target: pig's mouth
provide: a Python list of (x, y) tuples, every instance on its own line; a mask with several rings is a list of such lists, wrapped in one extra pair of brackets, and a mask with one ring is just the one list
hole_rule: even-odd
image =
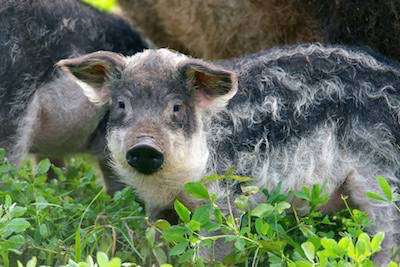
[(147, 175), (153, 174), (159, 170), (162, 166), (164, 162), (164, 155), (159, 147), (155, 142), (153, 138), (146, 136), (138, 138), (138, 142), (131, 148), (127, 151), (126, 155), (126, 159), (129, 165), (135, 169), (140, 173)]

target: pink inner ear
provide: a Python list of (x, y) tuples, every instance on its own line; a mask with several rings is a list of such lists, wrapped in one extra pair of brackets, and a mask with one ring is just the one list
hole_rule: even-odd
[(196, 98), (197, 106), (201, 108), (207, 108), (211, 106), (213, 101), (212, 102), (212, 98), (210, 97), (201, 90), (197, 90), (196, 94)]
[(212, 83), (212, 77), (201, 72), (196, 72), (195, 75), (196, 82), (198, 87), (200, 87), (197, 89), (196, 96), (197, 106), (201, 108), (207, 108), (211, 106), (213, 101), (212, 92), (209, 92), (210, 88), (209, 90), (207, 86), (211, 81)]
[(196, 81), (200, 84), (207, 84), (207, 83), (209, 79), (209, 77), (207, 77), (207, 75), (201, 72), (196, 72), (195, 75)]

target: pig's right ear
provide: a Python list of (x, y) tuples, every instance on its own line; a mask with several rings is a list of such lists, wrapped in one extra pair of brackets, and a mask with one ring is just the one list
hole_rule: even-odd
[(79, 84), (90, 101), (98, 103), (107, 103), (110, 97), (110, 93), (105, 85), (108, 80), (119, 73), (125, 66), (125, 60), (123, 56), (116, 53), (104, 51), (100, 51), (74, 58), (61, 60), (55, 65), (67, 74), (76, 78), (78, 83)]

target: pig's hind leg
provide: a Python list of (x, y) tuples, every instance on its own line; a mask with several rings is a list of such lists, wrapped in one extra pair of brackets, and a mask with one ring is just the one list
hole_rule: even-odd
[(399, 245), (400, 237), (400, 214), (392, 205), (384, 203), (379, 203), (369, 200), (365, 194), (369, 191), (374, 191), (378, 193), (377, 184), (374, 178), (365, 176), (354, 170), (347, 178), (343, 186), (344, 192), (349, 198), (350, 203), (361, 210), (367, 212), (371, 223), (369, 230), (373, 233), (379, 232), (380, 231), (385, 233), (385, 238), (383, 243), (381, 252), (378, 253), (374, 259), (375, 263), (379, 266), (383, 266), (388, 263), (392, 254), (392, 249), (395, 249)]
[(40, 119), (40, 102), (37, 95), (34, 95), (28, 105), (25, 113), (22, 117), (18, 124), (16, 134), (6, 146), (6, 150), (9, 152), (7, 156), (9, 161), (17, 166), (19, 164), (21, 159), (29, 153), (37, 127), (39, 123)]

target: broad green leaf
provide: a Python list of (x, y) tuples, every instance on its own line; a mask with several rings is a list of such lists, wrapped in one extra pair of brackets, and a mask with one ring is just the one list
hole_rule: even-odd
[(119, 258), (115, 257), (111, 259), (108, 264), (107, 267), (120, 267), (121, 265), (121, 259)]
[(315, 249), (314, 245), (310, 242), (304, 242), (301, 246), (307, 258), (310, 262), (312, 262), (314, 261), (315, 253)]
[(200, 199), (209, 199), (209, 197), (210, 197), (208, 192), (204, 185), (198, 182), (189, 182), (184, 185), (184, 188), (185, 192), (189, 194), (195, 198)]
[(349, 237), (345, 236), (346, 237), (342, 237), (339, 241), (338, 244), (338, 248), (342, 250), (347, 251), (348, 247), (352, 245), (349, 244), (353, 242), (352, 241)]
[(365, 233), (361, 233), (358, 238), (355, 248), (356, 250), (356, 254), (359, 259), (362, 257), (362, 258), (366, 257), (370, 255), (369, 250), (370, 252), (369, 245), (369, 237)]
[(191, 220), (186, 224), (188, 228), (192, 231), (196, 231), (200, 230), (201, 226), (201, 225), (198, 221), (192, 220)]
[(338, 245), (336, 241), (333, 239), (326, 238), (322, 238), (321, 240), (321, 244), (324, 249), (331, 250), (336, 250)]
[(85, 2), (101, 10), (109, 12), (113, 10), (112, 9), (116, 7), (117, 0), (83, 0), (83, 2)]
[(234, 202), (236, 208), (240, 210), (246, 212), (249, 206), (249, 201), (247, 196), (241, 195), (235, 199)]
[(327, 250), (322, 250), (324, 251), (320, 251), (316, 252), (316, 254), (318, 258), (319, 262), (319, 266), (324, 267), (328, 266), (328, 258), (331, 257), (336, 257), (335, 253)]
[(27, 262), (26, 267), (36, 267), (37, 263), (37, 259), (36, 257), (32, 257), (32, 259)]
[(343, 243), (347, 243), (347, 247), (344, 249), (347, 249), (347, 255), (354, 260), (356, 260), (358, 259), (355, 248), (353, 243), (349, 237), (345, 237), (347, 238), (351, 241), (349, 242), (343, 241), (345, 242), (341, 243), (342, 240), (340, 240), (338, 244), (340, 248), (341, 247), (343, 247), (341, 246), (345, 244)]
[(235, 219), (232, 215), (228, 215), (226, 219), (226, 225), (233, 229), (236, 229), (237, 228), (236, 224)]
[(186, 240), (187, 239), (183, 236), (187, 233), (188, 233), (188, 229), (186, 227), (180, 226), (171, 226), (171, 227), (165, 230), (162, 234), (164, 239), (165, 239), (170, 242), (181, 242)]
[(234, 244), (236, 248), (240, 251), (244, 251), (246, 243), (245, 240), (244, 240), (241, 238), (237, 238)]
[(310, 201), (309, 193), (309, 189), (304, 187), (302, 190), (303, 191), (297, 192), (295, 192), (295, 196), (296, 196), (301, 199), (303, 199), (309, 201)]
[(375, 192), (367, 192), (366, 194), (369, 199), (374, 200), (380, 202), (385, 202), (386, 200), (386, 199), (377, 193)]
[(151, 227), (152, 228), (147, 228), (145, 234), (148, 244), (149, 242), (150, 247), (153, 247), (154, 245), (156, 233), (155, 229)]
[(264, 203), (263, 203), (261, 204), (260, 204), (251, 211), (251, 215), (257, 217), (262, 217), (266, 215), (267, 214), (271, 213), (273, 210), (274, 209), (272, 205)]
[(196, 209), (193, 214), (192, 219), (193, 220), (199, 222), (202, 226), (210, 221), (210, 214), (211, 208), (209, 205), (205, 205)]
[(97, 252), (96, 257), (97, 262), (99, 266), (100, 267), (107, 267), (109, 260), (108, 255), (103, 252)]
[(377, 232), (379, 233), (375, 234), (371, 241), (370, 246), (371, 244), (371, 249), (373, 253), (377, 252), (381, 250), (381, 243), (383, 242), (384, 238), (384, 232)]
[(269, 266), (272, 267), (282, 267), (284, 262), (282, 258), (272, 253), (269, 252), (267, 253), (268, 257)]
[[(95, 264), (93, 259), (89, 254), (86, 260), (87, 264), (88, 265), (83, 267), (95, 267)], [(81, 267), (80, 265), (79, 267)]]
[(174, 203), (174, 208), (178, 215), (181, 220), (186, 223), (190, 221), (190, 217), (191, 213), (177, 198)]
[(10, 216), (13, 218), (20, 217), (25, 214), (25, 213), (27, 210), (27, 208), (23, 207), (15, 206), (11, 208), (10, 209)]
[(69, 263), (65, 266), (68, 267), (81, 267), (80, 264), (77, 263), (71, 259), (69, 259), (68, 262)]
[(255, 222), (255, 227), (258, 234), (265, 236), (271, 228), (271, 226), (267, 223), (262, 220), (263, 219), (257, 218)]
[[(182, 264), (183, 263), (191, 263), (193, 258), (194, 253), (194, 249), (187, 249), (187, 250), (182, 256), (181, 254), (178, 260), (178, 263)], [(191, 266), (190, 264), (189, 266)]]
[(224, 216), (223, 215), (220, 209), (215, 209), (214, 212), (215, 219), (218, 223), (222, 224)]
[(283, 240), (260, 240), (259, 243), (260, 244), (262, 249), (266, 251), (271, 252), (278, 254), (282, 252), (286, 246), (287, 244), (287, 242)]
[(9, 250), (16, 251), (21, 248), (21, 246), (25, 243), (25, 239), (24, 236), (20, 235), (14, 235), (12, 236), (6, 240), (3, 241), (2, 242), (0, 238), (0, 246), (1, 250), (5, 251)]
[(9, 209), (7, 208), (11, 207), (12, 203), (12, 199), (10, 195), (7, 194), (5, 197), (5, 202), (4, 204), (5, 208)]
[(292, 206), (287, 202), (279, 202), (275, 207), (279, 214), (280, 214), (284, 211), (290, 208)]
[(326, 259), (321, 259), (323, 258), (332, 257), (336, 257), (341, 256), (345, 254), (345, 251), (339, 249), (337, 243), (334, 239), (324, 238), (320, 240), (321, 246), (325, 249), (322, 251), (320, 251), (316, 254), (320, 255), (320, 261), (324, 260), (328, 260)]
[(189, 243), (186, 241), (182, 241), (184, 242), (181, 242), (176, 245), (170, 250), (169, 255), (171, 256), (175, 256), (183, 254), (186, 250), (186, 247), (187, 249)]
[(39, 227), (39, 232), (42, 237), (43, 238), (47, 238), (49, 236), (49, 232), (48, 228), (46, 224), (41, 224)]
[(167, 221), (163, 219), (160, 219), (156, 221), (154, 225), (156, 225), (154, 226), (163, 231), (164, 231), (170, 227), (171, 227), (170, 223)]
[(36, 201), (36, 205), (37, 203), (36, 207), (41, 210), (47, 208), (49, 205), (48, 201), (41, 195), (39, 196), (37, 196)]
[(244, 194), (248, 196), (250, 196), (258, 193), (259, 191), (259, 187), (255, 186), (241, 186), (241, 189), (243, 193)]
[(7, 237), (14, 233), (21, 233), (25, 231), (26, 229), (30, 227), (30, 224), (26, 219), (22, 218), (15, 218), (13, 219), (5, 225), (4, 229), (0, 232), (3, 232), (3, 236), (6, 237)]
[(51, 166), (52, 171), (56, 174), (57, 180), (61, 181), (65, 181), (66, 179), (66, 178), (64, 174), (62, 169), (54, 165)]
[(158, 247), (154, 247), (156, 248), (153, 248), (153, 253), (159, 265), (161, 265), (167, 262), (167, 257), (165, 253), (162, 248)]
[(382, 190), (386, 197), (388, 201), (392, 202), (393, 200), (393, 195), (392, 190), (387, 180), (382, 176), (375, 177), (378, 182), (380, 189)]
[(43, 160), (42, 160), (38, 163), (37, 168), (37, 173), (38, 175), (42, 175), (47, 174), (47, 173), (49, 170), (51, 166), (51, 163), (49, 159), (45, 159)]
[(205, 224), (203, 227), (204, 230), (210, 232), (214, 232), (220, 230), (221, 226), (222, 225), (218, 223), (214, 223), (210, 222), (210, 223)]
[(313, 267), (313, 264), (309, 262), (302, 260), (298, 261), (296, 261), (295, 264), (296, 267)]

